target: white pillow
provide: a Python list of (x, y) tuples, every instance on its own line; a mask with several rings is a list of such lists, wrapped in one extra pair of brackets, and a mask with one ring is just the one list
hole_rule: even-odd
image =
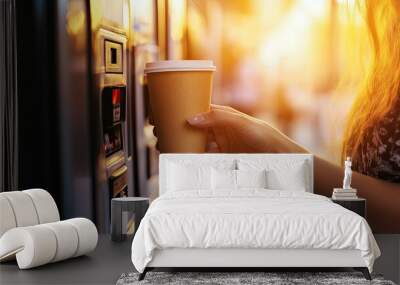
[(212, 189), (216, 190), (220, 189), (224, 189), (235, 190), (236, 188), (236, 170), (226, 169), (218, 169), (212, 168)]
[(266, 173), (268, 172), (264, 169), (262, 170), (236, 170), (237, 182), (237, 187), (240, 188), (267, 188), (267, 178)]
[(169, 163), (168, 170), (167, 187), (169, 191), (181, 191), (197, 189), (211, 189), (211, 168), (209, 167), (186, 166), (178, 164), (173, 163)]
[(242, 159), (238, 161), (238, 168), (241, 170), (259, 170), (266, 169), (267, 183), (267, 189), (279, 190), (302, 191), (306, 191), (308, 184), (308, 170), (306, 161), (302, 160), (264, 160), (260, 159), (248, 160)]
[(288, 169), (284, 170), (278, 169), (272, 169), (267, 171), (267, 179), (268, 183), (267, 184), (269, 189), (276, 190), (304, 191), (305, 193), (307, 186), (306, 177), (304, 171), (304, 163), (303, 165), (299, 165), (295, 168)]

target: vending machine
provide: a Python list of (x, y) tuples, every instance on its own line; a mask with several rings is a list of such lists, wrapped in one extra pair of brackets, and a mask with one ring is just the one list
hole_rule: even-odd
[[(159, 154), (156, 148), (156, 139), (151, 131), (153, 127), (149, 122), (150, 111), (144, 67), (147, 62), (166, 59), (179, 59), (185, 57), (184, 48), (186, 40), (185, 26), (186, 20), (186, 0), (171, 1), (167, 0), (112, 0), (107, 1), (90, 1), (91, 19), (95, 74), (95, 92), (98, 96), (100, 105), (101, 131), (102, 148), (97, 160), (96, 210), (100, 226), (108, 231), (110, 222), (110, 202), (112, 198), (124, 196), (137, 196), (154, 198), (158, 197), (158, 158)], [(174, 19), (180, 19), (175, 24)]]
[(93, 44), (95, 83), (95, 90), (100, 104), (101, 136), (102, 148), (99, 153), (97, 170), (98, 176), (96, 195), (96, 210), (100, 227), (107, 233), (110, 228), (110, 211), (111, 199), (118, 197), (134, 196), (134, 178), (132, 142), (131, 114), (131, 96), (128, 84), (129, 70), (129, 56), (128, 52), (129, 30), (129, 11), (124, 10), (129, 1), (123, 0), (113, 1), (113, 7), (109, 8), (101, 1), (91, 1), (92, 33)]

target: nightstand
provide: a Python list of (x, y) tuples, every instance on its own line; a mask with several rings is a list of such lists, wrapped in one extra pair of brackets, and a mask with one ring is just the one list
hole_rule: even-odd
[(120, 198), (113, 198), (111, 202), (111, 239), (114, 241), (121, 241), (132, 238), (136, 232), (137, 229), (149, 206), (149, 198), (141, 197), (124, 197)]
[(331, 199), (334, 203), (338, 204), (345, 208), (354, 212), (365, 218), (366, 218), (367, 213), (366, 212), (366, 199), (362, 198), (359, 198), (355, 199)]

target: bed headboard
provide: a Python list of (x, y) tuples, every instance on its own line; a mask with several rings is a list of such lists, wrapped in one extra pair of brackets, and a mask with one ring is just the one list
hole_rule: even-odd
[(272, 160), (274, 161), (282, 159), (282, 160), (305, 161), (306, 165), (307, 173), (305, 173), (307, 181), (307, 192), (313, 193), (313, 180), (314, 182), (313, 173), (313, 154), (217, 154), (213, 153), (199, 154), (161, 154), (159, 160), (159, 196), (166, 192), (167, 168), (168, 162), (176, 160), (183, 161), (187, 160), (189, 163), (195, 160), (200, 160), (210, 162), (224, 160), (232, 160), (233, 162), (241, 158), (249, 159), (253, 158), (259, 160)]

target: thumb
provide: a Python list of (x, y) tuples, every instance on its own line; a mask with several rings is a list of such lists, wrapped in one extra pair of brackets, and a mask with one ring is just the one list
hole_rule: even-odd
[(212, 109), (211, 111), (204, 113), (199, 113), (194, 116), (187, 119), (188, 123), (193, 126), (201, 128), (216, 127), (236, 127), (243, 123), (243, 118), (238, 114), (219, 109)]

